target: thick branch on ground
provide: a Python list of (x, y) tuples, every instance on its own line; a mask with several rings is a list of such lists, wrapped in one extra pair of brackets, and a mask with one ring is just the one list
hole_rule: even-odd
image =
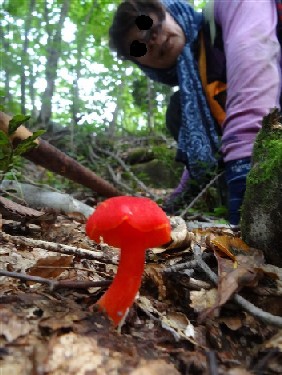
[[(101, 195), (108, 197), (122, 195), (122, 193), (108, 182), (101, 178), (91, 171), (47, 142), (39, 139), (37, 147), (24, 154), (27, 159), (49, 170), (69, 179), (89, 188)], [(24, 126), (20, 126), (15, 135), (15, 143), (19, 140), (24, 139), (33, 134), (27, 130)], [(7, 131), (11, 117), (4, 113), (0, 113), (0, 130)]]
[[(10, 191), (12, 191), (14, 196), (24, 200), (30, 207), (36, 208), (44, 208), (42, 209), (50, 208), (60, 212), (66, 213), (77, 212), (83, 214), (87, 218), (93, 213), (94, 209), (88, 205), (87, 205), (68, 194), (59, 192), (49, 191), (30, 184), (20, 183), (14, 181), (8, 180), (4, 180), (0, 185), (0, 189), (10, 194)], [(17, 211), (24, 211), (22, 209)], [(9, 217), (13, 219), (13, 216)], [(22, 221), (21, 219), (16, 221)]]

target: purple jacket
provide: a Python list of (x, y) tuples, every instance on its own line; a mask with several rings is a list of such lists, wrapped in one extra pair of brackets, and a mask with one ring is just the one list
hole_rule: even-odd
[(221, 27), (226, 61), (227, 86), (226, 119), (223, 125), (222, 150), (225, 161), (235, 160), (251, 156), (254, 140), (261, 126), (261, 119), (274, 107), (280, 108), (279, 101), (281, 90), (281, 49), (276, 35), (277, 17), (277, 12), (274, 0), (259, 0), (255, 1), (243, 0), (214, 0), (214, 13), (215, 23)]

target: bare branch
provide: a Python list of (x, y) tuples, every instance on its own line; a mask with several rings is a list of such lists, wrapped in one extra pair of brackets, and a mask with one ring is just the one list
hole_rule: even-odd
[(92, 146), (98, 151), (106, 155), (111, 157), (117, 161), (121, 166), (140, 187), (143, 191), (147, 193), (152, 199), (157, 200), (158, 197), (148, 189), (148, 188), (143, 182), (139, 180), (126, 164), (125, 164), (123, 160), (113, 153), (107, 150), (104, 150), (100, 148), (92, 143)]
[(217, 180), (222, 176), (224, 172), (222, 172), (218, 174), (203, 188), (203, 189), (191, 202), (181, 213), (180, 216), (183, 217), (184, 217), (189, 210), (190, 209), (194, 206), (197, 201), (198, 203), (198, 201)]
[(50, 290), (56, 290), (62, 288), (81, 289), (85, 289), (93, 287), (108, 287), (112, 281), (105, 280), (99, 281), (84, 281), (64, 280), (60, 280), (60, 281), (48, 279), (42, 277), (29, 275), (17, 272), (11, 272), (3, 270), (0, 270), (0, 276), (15, 278), (24, 281), (30, 281), (42, 284), (45, 284), (49, 286)]
[[(273, 315), (269, 313), (262, 310), (254, 305), (238, 294), (236, 293), (233, 297), (234, 301), (239, 305), (245, 310), (258, 318), (264, 322), (268, 324), (274, 325), (282, 328), (282, 317)], [(204, 261), (201, 256), (201, 249), (199, 245), (195, 245), (193, 249), (198, 266), (202, 269), (214, 284), (217, 284), (218, 280), (218, 277), (210, 268)]]
[(114, 260), (109, 258), (99, 251), (94, 251), (62, 244), (58, 243), (49, 242), (41, 240), (35, 240), (27, 237), (17, 236), (12, 236), (3, 232), (0, 232), (0, 239), (8, 242), (10, 241), (16, 245), (22, 245), (44, 249), (44, 250), (54, 252), (71, 255), (78, 256), (85, 259), (95, 260), (103, 263), (112, 264), (118, 264)]

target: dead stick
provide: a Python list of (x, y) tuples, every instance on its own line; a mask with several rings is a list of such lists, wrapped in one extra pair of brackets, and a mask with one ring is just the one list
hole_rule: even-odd
[(66, 280), (62, 280), (58, 281), (45, 278), (37, 276), (27, 275), (22, 273), (5, 271), (6, 270), (0, 270), (0, 276), (10, 277), (12, 278), (16, 278), (23, 281), (29, 281), (43, 284), (47, 284), (52, 291), (62, 288), (81, 289), (86, 289), (92, 287), (107, 287), (113, 282), (111, 281), (105, 280), (93, 282), (91, 281), (82, 281)]
[(82, 185), (91, 189), (101, 195), (107, 197), (123, 195), (119, 190), (103, 179), (98, 176), (93, 172), (59, 150), (44, 140), (40, 139), (40, 142), (38, 146), (24, 154), (24, 157), (33, 162), (42, 166), (47, 169)]
[(39, 248), (49, 251), (61, 253), (71, 255), (78, 256), (85, 259), (95, 260), (103, 263), (116, 264), (116, 262), (106, 256), (101, 252), (97, 251), (93, 251), (81, 248), (79, 248), (67, 245), (50, 242), (45, 241), (41, 240), (35, 240), (27, 237), (17, 236), (12, 236), (3, 232), (0, 232), (0, 239), (1, 239), (7, 242), (11, 241), (13, 243), (17, 245), (22, 245)]
[[(239, 294), (235, 293), (232, 299), (245, 310), (257, 317), (266, 323), (282, 328), (282, 317), (273, 315), (269, 313), (262, 310), (251, 303), (241, 296)], [(212, 281), (217, 285), (218, 281), (218, 277), (210, 268), (204, 261), (201, 256), (201, 249), (199, 245), (195, 245), (193, 249), (198, 265), (206, 274), (210, 279)]]

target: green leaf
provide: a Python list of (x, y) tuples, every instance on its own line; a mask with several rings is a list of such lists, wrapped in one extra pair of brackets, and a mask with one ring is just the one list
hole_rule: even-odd
[(10, 142), (9, 138), (6, 133), (1, 130), (0, 131), (0, 144), (1, 146), (9, 144)]
[(36, 147), (37, 146), (37, 142), (36, 144), (35, 141), (38, 137), (44, 133), (45, 133), (45, 130), (39, 130), (35, 132), (31, 135), (31, 136), (21, 141), (14, 150), (14, 155), (17, 156), (21, 155)]
[(9, 125), (8, 134), (9, 136), (13, 134), (18, 128), (21, 125), (30, 119), (30, 116), (20, 115), (16, 115), (9, 121)]

